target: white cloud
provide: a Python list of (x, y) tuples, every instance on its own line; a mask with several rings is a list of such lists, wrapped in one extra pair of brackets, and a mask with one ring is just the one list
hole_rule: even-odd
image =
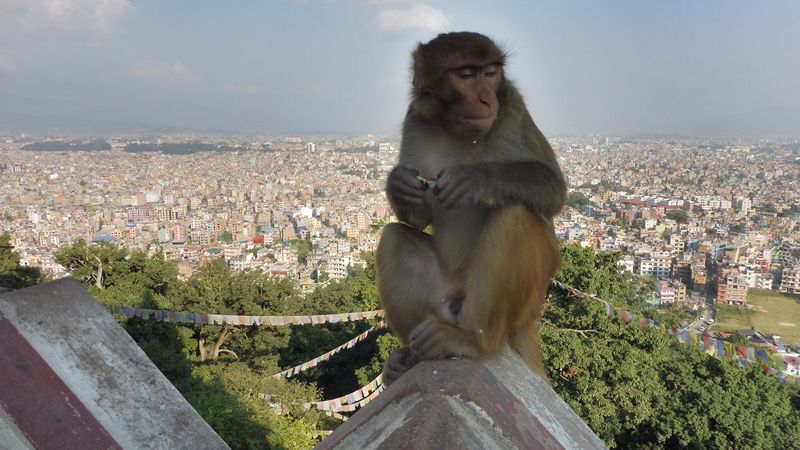
[(436, 9), (426, 4), (418, 4), (413, 6), (401, 9), (388, 9), (383, 11), (376, 17), (375, 21), (380, 30), (388, 32), (395, 32), (413, 29), (420, 29), (438, 31), (447, 28), (450, 21), (441, 10)]
[(27, 28), (37, 28), (47, 26), (53, 26), (72, 31), (88, 31), (93, 35), (106, 36), (112, 34), (119, 28), (121, 20), (133, 13), (134, 9), (128, 0), (5, 0), (13, 4), (8, 8), (15, 17), (16, 22)]
[(154, 82), (173, 82), (177, 81), (186, 82), (194, 82), (196, 81), (186, 68), (183, 62), (179, 60), (171, 62), (160, 61), (151, 59), (144, 59), (136, 62), (132, 68), (132, 73), (137, 77), (144, 80)]
[(298, 5), (319, 4), (326, 4), (345, 3), (355, 5), (379, 5), (400, 4), (404, 3), (409, 4), (419, 3), (421, 0), (343, 0), (286, 0), (290, 3)]

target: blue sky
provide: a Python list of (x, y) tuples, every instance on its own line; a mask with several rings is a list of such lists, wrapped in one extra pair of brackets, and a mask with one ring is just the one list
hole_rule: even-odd
[(751, 1), (497, 1), (311, 0), (301, 1), (1, 0), (0, 5), (0, 93), (35, 99), (67, 101), (151, 125), (253, 132), (367, 132), (393, 135), (399, 131), (408, 98), (409, 57), (414, 45), (443, 31), (470, 30), (482, 32), (502, 41), (512, 54), (507, 72), (522, 89), (533, 117), (546, 134), (733, 133), (750, 123), (784, 121), (789, 129), (800, 123), (800, 2), (793, 0)]

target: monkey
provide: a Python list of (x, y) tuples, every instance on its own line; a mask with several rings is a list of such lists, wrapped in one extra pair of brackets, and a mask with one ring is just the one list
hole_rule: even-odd
[(388, 386), (419, 361), (457, 357), (477, 359), (500, 355), (509, 344), (532, 370), (547, 380), (538, 343), (536, 324), (542, 312), (549, 283), (560, 265), (560, 253), (552, 221), (566, 201), (566, 183), (552, 147), (534, 123), (517, 88), (505, 75), (506, 53), (489, 37), (473, 32), (444, 33), (416, 47), (412, 55), (411, 99), (403, 124), (398, 164), (389, 172), (385, 194), (399, 221), (384, 226), (376, 253), (377, 288), (387, 322), (404, 346), (391, 354), (384, 367), (383, 380)]

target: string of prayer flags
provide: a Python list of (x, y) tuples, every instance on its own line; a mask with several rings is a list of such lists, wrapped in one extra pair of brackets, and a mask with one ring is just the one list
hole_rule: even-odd
[[(340, 414), (333, 411), (325, 411), (324, 413), (330, 417), (332, 417), (344, 421), (348, 420), (348, 417)], [(333, 432), (332, 430), (328, 430), (323, 432), (325, 436), (329, 435)]]
[[(645, 331), (649, 328), (659, 328), (667, 334), (675, 336), (678, 341), (690, 348), (696, 349), (701, 352), (720, 359), (727, 358), (736, 360), (740, 366), (744, 367), (759, 360), (786, 365), (787, 361), (782, 357), (776, 354), (773, 360), (764, 349), (741, 345), (735, 347), (732, 343), (705, 334), (698, 336), (695, 332), (675, 326), (668, 327), (651, 319), (643, 318), (637, 321), (634, 314), (622, 308), (618, 308), (592, 294), (587, 294), (579, 290), (554, 280), (552, 284), (576, 297), (585, 296), (594, 301), (601, 302), (609, 317), (617, 317), (628, 323), (638, 323), (640, 330)], [(770, 368), (766, 372), (779, 378), (782, 383), (786, 383), (786, 373)], [(800, 387), (800, 378), (796, 378), (795, 382)]]
[(328, 360), (335, 354), (344, 349), (349, 349), (355, 346), (359, 342), (363, 341), (373, 331), (384, 326), (383, 321), (376, 327), (372, 327), (360, 334), (354, 338), (335, 348), (309, 361), (307, 361), (293, 367), (272, 375), (273, 378), (287, 377), (287, 378), (295, 375), (301, 372), (317, 366), (320, 363)]
[(129, 318), (135, 317), (147, 320), (152, 320), (164, 322), (198, 324), (206, 325), (223, 324), (242, 326), (275, 326), (335, 323), (366, 320), (384, 316), (383, 310), (320, 315), (290, 316), (244, 315), (230, 315), (189, 312), (179, 312), (111, 305), (104, 305), (114, 314), (119, 314)]
[[(352, 412), (364, 406), (376, 398), (385, 388), (382, 381), (382, 376), (379, 375), (366, 385), (344, 396), (338, 398), (317, 402), (308, 402), (303, 404), (305, 410), (313, 408), (323, 411), (336, 413), (347, 412)], [(281, 403), (271, 403), (272, 398), (271, 394), (264, 394), (260, 396), (269, 402), (272, 408), (281, 409)]]

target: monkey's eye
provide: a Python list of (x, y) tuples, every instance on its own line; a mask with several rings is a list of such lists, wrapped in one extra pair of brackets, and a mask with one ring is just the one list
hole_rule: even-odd
[(495, 64), (490, 64), (484, 68), (483, 73), (486, 76), (491, 77), (497, 74), (498, 72), (498, 66)]
[(477, 73), (477, 69), (473, 67), (469, 66), (460, 67), (455, 69), (455, 73), (461, 78), (467, 79), (475, 77)]

